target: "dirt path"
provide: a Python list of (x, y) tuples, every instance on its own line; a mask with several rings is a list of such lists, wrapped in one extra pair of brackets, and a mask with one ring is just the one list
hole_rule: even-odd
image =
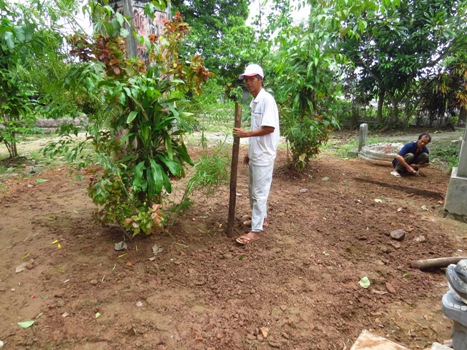
[[(200, 195), (193, 198), (196, 204), (163, 233), (127, 241), (128, 251), (114, 251), (114, 245), (126, 238), (120, 230), (102, 227), (93, 218), (94, 207), (86, 194), (87, 181), (74, 181), (65, 168), (44, 171), (21, 180), (10, 179), (4, 182), (0, 200), (3, 219), (0, 223), (0, 248), (4, 264), (0, 265), (0, 338), (8, 349), (313, 349), (319, 350), (349, 349), (363, 328), (413, 349), (426, 349), (435, 341), (442, 342), (450, 337), (451, 322), (442, 315), (440, 302), (448, 287), (443, 271), (423, 272), (411, 268), (409, 263), (415, 259), (466, 254), (466, 224), (443, 218), (441, 210), (450, 175), (428, 168), (421, 177), (395, 178), (389, 175), (390, 168), (358, 160), (345, 160), (329, 157), (314, 160), (309, 176), (291, 177), (286, 168), (285, 151), (281, 151), (276, 167), (270, 201), (270, 225), (261, 239), (249, 246), (240, 247), (224, 235), (227, 220), (229, 188), (222, 188), (209, 198)], [(239, 170), (236, 234), (246, 232), (239, 218), (249, 213), (246, 171)], [(394, 229), (404, 229), (407, 233), (403, 241), (395, 241), (388, 236)], [(35, 325), (25, 329), (18, 326), (18, 321), (35, 320)], [(367, 290), (357, 283), (364, 277), (369, 277), (371, 285)], [(154, 257), (152, 248), (155, 244), (164, 249)], [(20, 264), (25, 264), (25, 271), (14, 272)]]

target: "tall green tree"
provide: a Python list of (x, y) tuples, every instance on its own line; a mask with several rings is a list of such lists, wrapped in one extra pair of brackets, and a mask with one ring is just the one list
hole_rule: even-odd
[[(0, 0), (0, 11), (1, 15), (0, 26), (0, 124), (4, 125), (0, 130), (0, 139), (6, 146), (12, 159), (18, 157), (17, 144), (24, 135), (35, 131), (35, 116), (34, 109), (46, 104), (51, 100), (46, 98), (46, 89), (56, 81), (61, 81), (62, 73), (65, 68), (62, 46), (63, 42), (60, 32), (63, 28), (61, 21), (64, 17), (69, 17), (70, 11), (75, 5), (74, 1), (67, 0), (57, 1), (42, 1), (34, 0), (27, 3), (13, 4)], [(49, 90), (49, 93), (58, 94)]]
[(255, 50), (254, 43), (255, 38), (253, 28), (245, 26), (249, 11), (247, 0), (176, 0), (171, 2), (175, 11), (179, 11), (184, 19), (190, 25), (190, 33), (182, 48), (182, 55), (191, 56), (200, 53), (205, 59), (205, 66), (216, 75), (216, 80), (221, 84), (232, 83), (245, 66), (251, 61)]
[(454, 119), (454, 116), (458, 115), (457, 122), (458, 126), (464, 126), (467, 121), (467, 61), (465, 56), (457, 56), (445, 62), (448, 65), (441, 70), (430, 74), (422, 81), (422, 88), (420, 91), (420, 110), (426, 113), (431, 126), (436, 118), (440, 124), (447, 124), (454, 125), (450, 120)]
[[(416, 83), (430, 69), (436, 69), (440, 62), (456, 52), (459, 47), (465, 44), (466, 19), (465, 14), (465, 1), (449, 0), (430, 1), (426, 0), (416, 1), (404, 0), (402, 1), (377, 1), (356, 5), (356, 2), (346, 2), (345, 8), (341, 1), (334, 2), (335, 7), (329, 10), (336, 26), (335, 37), (340, 43), (340, 53), (351, 61), (352, 65), (348, 66), (348, 76), (357, 77), (358, 83), (353, 93), (356, 96), (378, 97), (378, 118), (382, 120), (382, 105), (390, 106), (391, 112), (385, 121), (386, 125), (395, 125), (400, 122), (400, 103), (410, 104), (417, 92)], [(354, 11), (353, 4), (359, 9)]]
[(2, 17), (0, 27), (1, 38), (0, 39), (0, 126), (0, 141), (4, 143), (8, 150), (10, 158), (18, 158), (17, 143), (19, 140), (19, 134), (23, 134), (29, 130), (33, 124), (33, 120), (26, 118), (31, 111), (32, 104), (29, 98), (32, 94), (30, 85), (20, 79), (18, 73), (21, 63), (21, 49), (27, 37), (33, 37), (34, 26), (30, 25), (26, 25), (19, 27), (15, 25), (16, 14), (13, 9), (7, 8), (5, 3), (0, 3)]
[(274, 91), (281, 108), (281, 121), (282, 133), (287, 140), (292, 152), (292, 164), (295, 169), (302, 170), (307, 168), (309, 160), (320, 152), (320, 148), (327, 142), (331, 131), (339, 126), (336, 109), (337, 105), (337, 98), (340, 93), (340, 87), (337, 81), (337, 71), (333, 70), (334, 60), (331, 49), (332, 43), (327, 24), (320, 21), (324, 8), (318, 5), (313, 7), (308, 24), (295, 26), (286, 18), (274, 23), (282, 23), (283, 27), (273, 31), (275, 38), (274, 45), (278, 50), (268, 58), (268, 65), (273, 68), (271, 75), (273, 79)]

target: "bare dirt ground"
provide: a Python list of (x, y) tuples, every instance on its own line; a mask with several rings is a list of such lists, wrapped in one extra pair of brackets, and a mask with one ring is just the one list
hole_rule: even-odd
[[(441, 314), (441, 297), (449, 289), (442, 270), (423, 272), (409, 266), (416, 259), (464, 255), (467, 248), (467, 224), (443, 218), (443, 202), (450, 176), (435, 168), (424, 169), (421, 177), (392, 178), (389, 164), (377, 165), (358, 159), (345, 160), (327, 156), (313, 160), (308, 175), (292, 176), (286, 165), (286, 151), (281, 151), (277, 160), (270, 200), (270, 225), (259, 240), (247, 246), (240, 246), (224, 234), (227, 221), (229, 188), (222, 188), (209, 198), (199, 195), (192, 197), (196, 204), (184, 214), (165, 233), (129, 240), (120, 230), (102, 227), (92, 216), (95, 208), (86, 193), (87, 181), (75, 181), (66, 167), (43, 171), (39, 174), (4, 180), (0, 194), (0, 252), (2, 259), (0, 266), (0, 337), (5, 349), (272, 349), (349, 350), (361, 331), (366, 329), (412, 349), (427, 349), (436, 341), (441, 343), (450, 338), (451, 321)], [(241, 223), (241, 216), (249, 214), (246, 169), (239, 167), (236, 234), (248, 231)], [(401, 242), (391, 239), (390, 232), (400, 228), (408, 232)], [(125, 239), (128, 251), (115, 251), (114, 245)], [(371, 281), (370, 288), (364, 288), (357, 283), (365, 276)], [(34, 320), (32, 327), (22, 329), (17, 322)], [(155, 244), (164, 249), (155, 256), (152, 248)], [(15, 272), (22, 265), (23, 271)]]

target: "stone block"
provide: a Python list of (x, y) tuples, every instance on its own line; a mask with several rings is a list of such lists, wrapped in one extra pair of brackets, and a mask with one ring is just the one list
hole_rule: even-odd
[(429, 350), (451, 350), (453, 349), (449, 347), (439, 343), (435, 342), (432, 345), (431, 349)]
[(350, 350), (409, 350), (409, 349), (391, 341), (383, 337), (375, 335), (370, 332), (366, 330), (363, 330), (354, 344)]
[(449, 182), (447, 194), (445, 200), (444, 211), (444, 215), (451, 217), (457, 220), (462, 221), (467, 223), (467, 178), (458, 176), (457, 172), (459, 168), (455, 167), (452, 171), (450, 182)]

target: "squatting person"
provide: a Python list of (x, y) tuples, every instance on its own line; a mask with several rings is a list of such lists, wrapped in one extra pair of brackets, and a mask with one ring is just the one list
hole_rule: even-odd
[(398, 177), (402, 175), (409, 174), (418, 175), (419, 169), (425, 167), (429, 165), (429, 151), (426, 146), (431, 142), (431, 136), (426, 133), (419, 134), (418, 141), (409, 142), (403, 146), (403, 147), (395, 157), (392, 162), (394, 169), (390, 174)]

